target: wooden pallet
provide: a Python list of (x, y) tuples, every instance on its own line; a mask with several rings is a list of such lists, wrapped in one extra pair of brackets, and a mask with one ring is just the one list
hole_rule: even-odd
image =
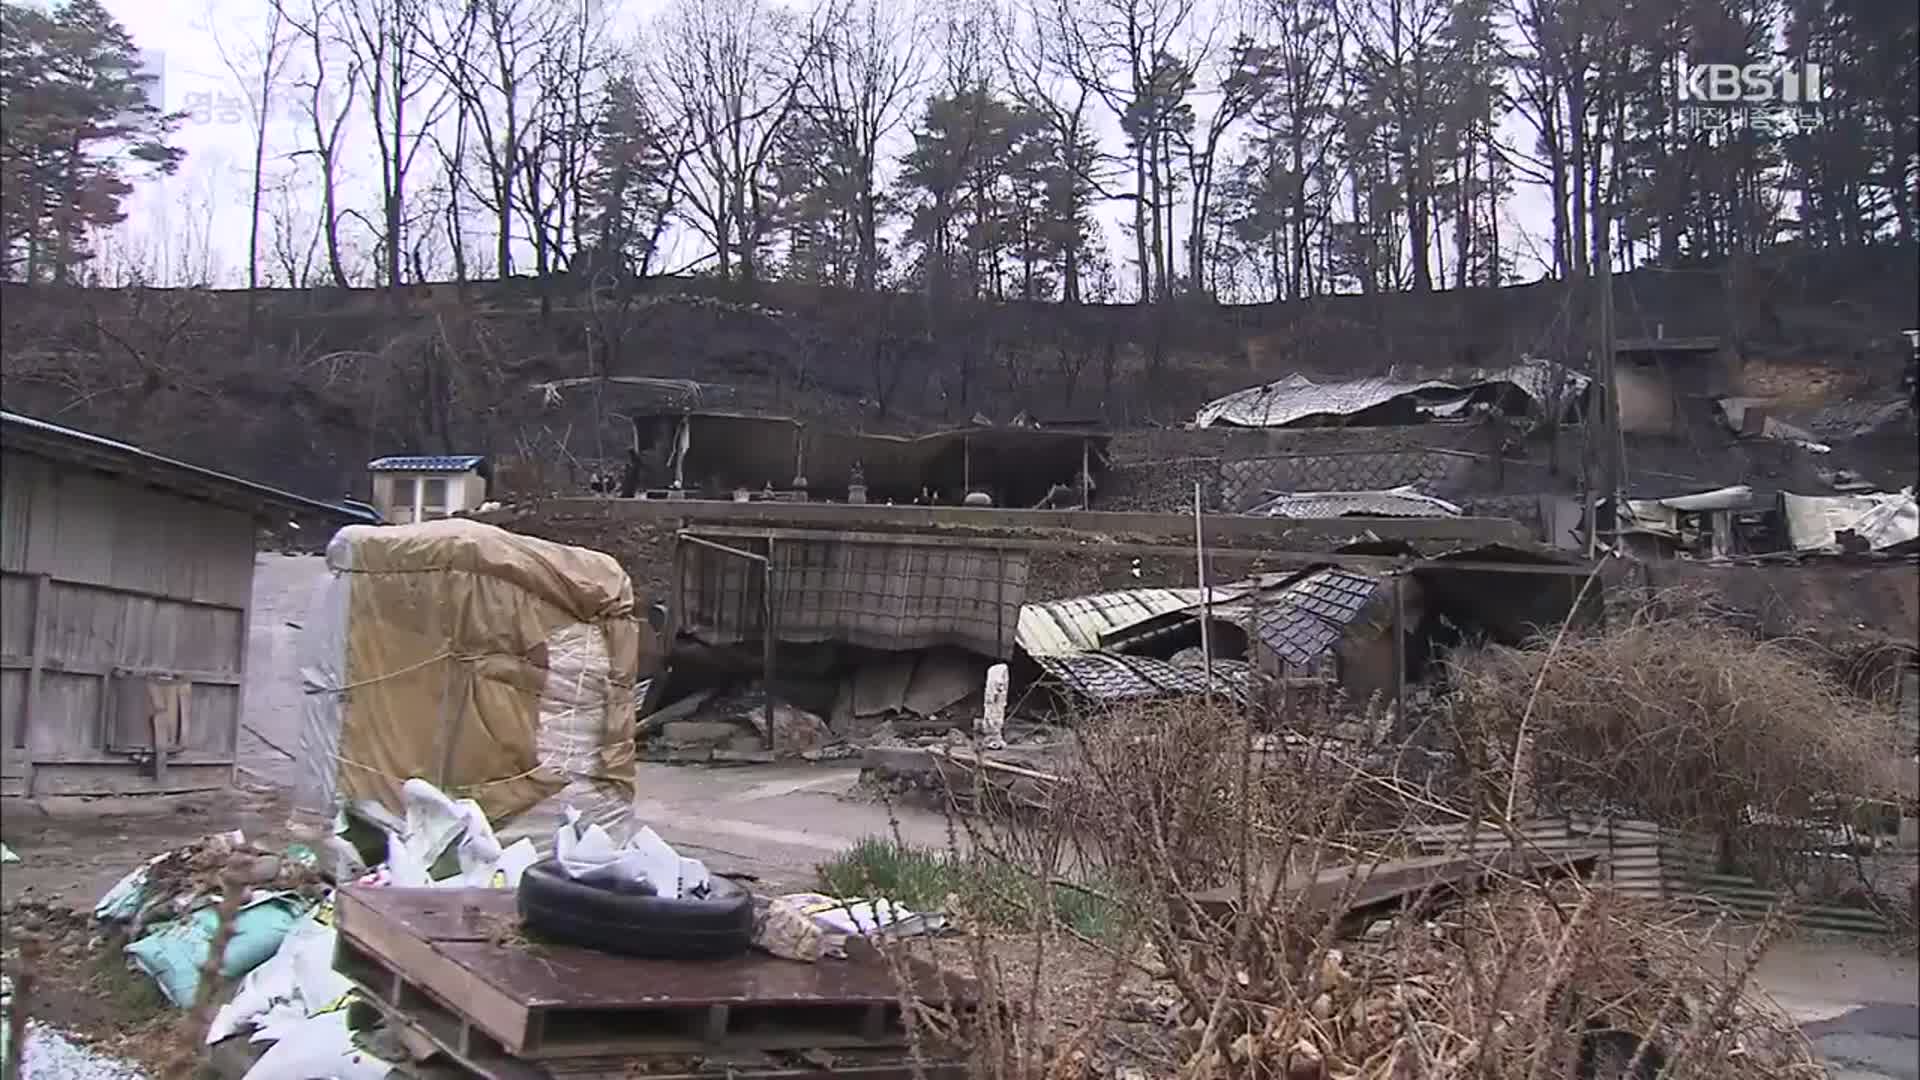
[[(498, 1046), (447, 1046), (421, 1025), (420, 1017), (399, 1007), (381, 1005), (382, 1023), (398, 1032), (415, 1057), (397, 1068), (394, 1075), (409, 1080), (633, 1080), (642, 1076), (647, 1080), (818, 1080), (824, 1074), (847, 1080), (965, 1080), (969, 1073), (965, 1058), (944, 1052), (915, 1055), (901, 1050), (836, 1051), (778, 1054), (759, 1051), (733, 1051), (692, 1056), (624, 1055), (527, 1061), (507, 1056)], [(423, 1044), (428, 1052), (412, 1048)]]
[[(340, 891), (336, 967), (384, 1011), (399, 1015), (470, 1067), (480, 1062), (515, 1075), (503, 1062), (643, 1054), (709, 1053), (718, 1050), (823, 1050), (898, 1047), (907, 1044), (898, 987), (884, 958), (857, 941), (848, 960), (803, 964), (754, 953), (726, 960), (695, 962), (634, 959), (585, 949), (500, 941), (517, 925), (514, 893), (504, 890), (347, 888)], [(971, 997), (967, 986), (919, 961), (907, 962), (917, 998), (953, 1008)]]

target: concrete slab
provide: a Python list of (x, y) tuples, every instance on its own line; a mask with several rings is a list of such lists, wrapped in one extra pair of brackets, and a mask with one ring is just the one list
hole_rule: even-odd
[(328, 575), (324, 558), (316, 555), (259, 554), (256, 558), (248, 634), (247, 672), (243, 690), (242, 726), (237, 744), (240, 769), (250, 777), (284, 790), (293, 787), (304, 697), (299, 676), (298, 648), (314, 587)]

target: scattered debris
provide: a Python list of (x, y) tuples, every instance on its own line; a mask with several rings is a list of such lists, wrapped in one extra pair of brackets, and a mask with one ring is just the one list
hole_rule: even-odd
[[(768, 706), (765, 688), (754, 686), (722, 692), (704, 691), (691, 697), (697, 704), (685, 709), (680, 702), (648, 719), (645, 733), (650, 759), (685, 763), (772, 760), (794, 758), (819, 751), (835, 741), (834, 733), (819, 716), (776, 697), (772, 704), (773, 738), (767, 738)], [(662, 714), (676, 717), (660, 721)]]
[(911, 937), (940, 932), (946, 925), (946, 918), (940, 914), (917, 913), (885, 899), (835, 898), (813, 893), (783, 895), (779, 899), (794, 906), (828, 932), (843, 937)]

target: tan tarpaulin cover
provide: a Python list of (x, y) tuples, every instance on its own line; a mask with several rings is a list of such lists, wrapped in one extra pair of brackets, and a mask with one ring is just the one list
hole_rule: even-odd
[[(475, 798), (493, 822), (511, 818), (579, 778), (620, 788), (631, 799), (633, 765), (634, 686), (640, 658), (640, 631), (631, 580), (615, 559), (603, 553), (532, 538), (474, 521), (452, 520), (405, 526), (355, 526), (342, 530), (329, 549), (329, 560), (348, 582), (339, 743), (338, 794), (350, 800), (375, 799), (399, 813), (401, 784), (410, 777), (428, 778), (451, 796)], [(542, 725), (563, 725), (583, 752), (567, 761), (541, 760)]]

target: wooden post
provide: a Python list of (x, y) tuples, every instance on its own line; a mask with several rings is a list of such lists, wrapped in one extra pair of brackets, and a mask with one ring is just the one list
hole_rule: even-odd
[(164, 725), (177, 722), (178, 701), (174, 687), (149, 678), (147, 682), (148, 727), (153, 759), (153, 775), (156, 789), (165, 792), (167, 783), (167, 760), (169, 740), (164, 735)]
[(246, 698), (248, 662), (252, 624), (251, 619), (251, 596), (255, 565), (247, 575), (249, 602), (238, 613), (239, 650), (236, 671), (239, 681), (235, 694), (236, 703), (233, 728), (227, 735), (227, 752), (230, 759), (228, 784), (232, 785), (238, 780), (238, 745), (241, 726), (246, 722)]
[(1205, 683), (1205, 697), (1210, 706), (1213, 698), (1213, 666), (1211, 633), (1212, 608), (1204, 545), (1201, 484), (1196, 481), (1193, 490), (1193, 508), (1198, 586), (1202, 594), (1202, 617), (1200, 633)]
[[(27, 683), (15, 740), (19, 745), (19, 763), (24, 793), (30, 797), (34, 794), (33, 740), (31, 731), (33, 714), (40, 701), (41, 678), (46, 659), (51, 575), (43, 573), (35, 576), (32, 592), (32, 625)], [(15, 752), (10, 746), (7, 753)]]
[(777, 577), (774, 563), (775, 541), (770, 534), (767, 539), (767, 556), (764, 564), (763, 585), (763, 687), (765, 695), (766, 745), (771, 752), (775, 747), (775, 711), (773, 682), (776, 665), (777, 625), (775, 596)]
[(1081, 449), (1081, 492), (1080, 509), (1085, 510), (1090, 508), (1090, 465), (1089, 440), (1083, 438)]
[(1392, 616), (1394, 687), (1394, 715), (1391, 733), (1396, 740), (1404, 738), (1408, 730), (1405, 709), (1407, 670), (1405, 595), (1406, 571), (1394, 574), (1392, 590)]

